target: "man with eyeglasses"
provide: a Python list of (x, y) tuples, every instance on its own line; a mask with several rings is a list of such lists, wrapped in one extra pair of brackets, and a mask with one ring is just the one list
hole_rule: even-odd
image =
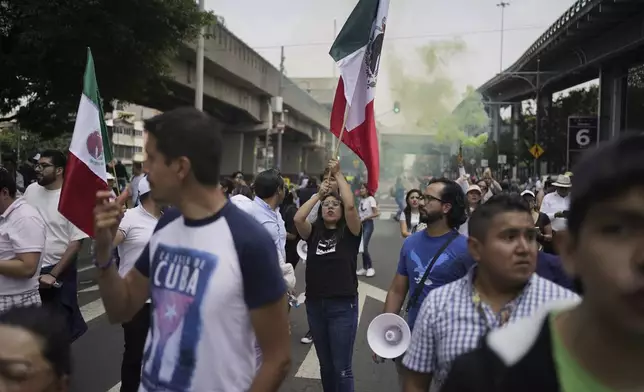
[[(458, 233), (458, 228), (466, 221), (465, 204), (465, 198), (462, 188), (454, 181), (443, 178), (431, 180), (423, 193), (420, 208), (424, 210), (421, 219), (426, 226), (425, 230), (418, 230), (406, 239), (401, 250), (397, 271), (388, 291), (383, 313), (399, 313), (406, 297), (410, 297), (407, 307), (407, 319), (409, 326), (413, 329), (421, 304), (430, 291), (443, 285), (448, 282), (441, 273), (448, 265), (467, 251), (467, 239)], [(401, 382), (404, 371), (398, 358), (396, 362), (398, 366), (399, 378)], [(374, 354), (374, 361), (381, 362), (380, 358)]]
[(63, 176), (66, 163), (66, 157), (62, 152), (55, 150), (48, 150), (41, 153), (36, 167), (37, 182), (28, 186), (23, 197), (27, 203), (36, 208), (42, 216), (46, 226), (46, 239), (45, 248), (42, 253), (42, 266), (40, 274), (40, 294), (44, 306), (51, 306), (55, 308), (66, 316), (73, 341), (87, 330), (87, 326), (83, 320), (77, 301), (77, 270), (75, 265), (82, 240), (89, 237), (58, 212), (58, 205), (63, 182)]

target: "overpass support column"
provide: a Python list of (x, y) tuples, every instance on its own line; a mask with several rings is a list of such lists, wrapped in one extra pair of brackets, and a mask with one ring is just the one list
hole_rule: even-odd
[(297, 176), (302, 170), (302, 164), (303, 148), (301, 143), (287, 141), (283, 139), (283, 146), (281, 167), (280, 169), (283, 175), (288, 176)]
[(501, 122), (501, 116), (500, 114), (501, 106), (497, 105), (493, 105), (491, 108), (491, 114), (490, 112), (491, 120), (491, 128), (492, 126), (491, 132), (492, 140), (496, 143), (498, 143), (500, 134)]
[(258, 137), (256, 132), (243, 132), (240, 131), (236, 132), (222, 133), (223, 139), (222, 159), (221, 176), (229, 176), (234, 172), (239, 170), (246, 174), (256, 174), (257, 168), (257, 155)]
[[(535, 142), (541, 145), (547, 153), (548, 146), (544, 145), (544, 141), (549, 139), (546, 136), (552, 129), (550, 117), (552, 113), (553, 101), (553, 93), (549, 91), (542, 91), (538, 94), (538, 98), (536, 104), (536, 122), (537, 120), (536, 129)], [(540, 177), (541, 173), (548, 172), (548, 162), (540, 159), (534, 159), (534, 174)]]
[(601, 69), (600, 73), (599, 106), (599, 141), (605, 141), (617, 137), (625, 128), (626, 119), (627, 83), (628, 69), (621, 67), (610, 68), (606, 67)]
[(517, 102), (519, 103), (514, 103), (511, 107), (511, 126), (513, 134), (513, 156), (512, 177), (513, 180), (517, 180), (518, 172), (519, 140), (519, 122), (521, 114), (521, 102)]

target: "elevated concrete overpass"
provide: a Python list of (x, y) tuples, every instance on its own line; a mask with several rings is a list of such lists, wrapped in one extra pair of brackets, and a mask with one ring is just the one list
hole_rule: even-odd
[[(277, 125), (277, 118), (272, 118), (273, 114), (270, 105), (270, 98), (280, 95), (280, 73), (277, 69), (221, 24), (215, 24), (207, 28), (207, 38), (205, 42), (204, 85), (204, 109), (220, 121), (224, 134), (226, 146), (222, 174), (231, 173), (237, 169), (252, 174), (257, 166), (257, 147), (265, 142), (267, 131), (271, 123)], [(285, 112), (285, 128), (283, 136), (282, 171), (291, 174), (301, 172), (309, 159), (303, 159), (303, 146), (322, 144), (331, 136), (328, 132), (330, 111), (285, 76), (282, 81)], [(170, 63), (172, 79), (167, 82), (171, 95), (150, 97), (149, 102), (142, 103), (160, 110), (167, 110), (180, 105), (193, 105), (196, 76), (196, 43), (186, 43)]]
[(606, 140), (616, 136), (626, 128), (626, 98), (628, 70), (644, 62), (644, 3), (640, 0), (578, 0), (537, 39), (516, 62), (477, 89), (490, 104), (488, 108), (491, 119), (492, 136), (497, 138), (501, 124), (499, 111), (501, 107), (513, 105), (513, 120), (517, 120), (521, 101), (538, 97), (537, 109), (538, 117), (542, 119), (541, 126), (547, 126), (549, 108), (552, 104), (552, 94), (599, 77), (600, 87), (599, 118), (599, 140)]

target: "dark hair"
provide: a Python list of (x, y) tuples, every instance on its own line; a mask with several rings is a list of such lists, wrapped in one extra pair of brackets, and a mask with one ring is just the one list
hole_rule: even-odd
[(287, 192), (284, 199), (282, 203), (282, 206), (285, 207), (293, 205), (294, 206), (295, 205), (294, 196), (293, 192)]
[(13, 307), (0, 314), (0, 324), (13, 326), (25, 329), (37, 337), (42, 347), (42, 355), (51, 365), (55, 374), (59, 377), (71, 374), (71, 341), (65, 319), (59, 312), (55, 312), (50, 307), (28, 306), (26, 307)]
[(49, 158), (51, 161), (55, 168), (60, 168), (65, 169), (67, 161), (67, 159), (64, 153), (58, 150), (49, 149), (42, 152), (40, 156), (42, 158)]
[(237, 195), (242, 195), (250, 199), (253, 199), (254, 197), (252, 189), (249, 186), (245, 185), (238, 185), (232, 190), (231, 194), (232, 196)]
[(307, 183), (307, 184), (306, 188), (317, 188), (318, 184), (318, 182), (316, 178), (314, 177), (310, 177)]
[(404, 218), (405, 218), (408, 229), (410, 229), (411, 219), (411, 207), (409, 204), (408, 200), (412, 193), (416, 193), (420, 196), (422, 196), (422, 191), (418, 189), (410, 189), (406, 194), (405, 198), (405, 202), (406, 204), (404, 209), (403, 210)]
[(467, 221), (466, 205), (465, 200), (465, 195), (461, 186), (452, 180), (443, 177), (441, 178), (436, 178), (429, 181), (428, 186), (435, 183), (440, 183), (444, 184), (441, 196), (441, 200), (445, 203), (451, 204), (451, 208), (447, 216), (447, 223), (450, 228), (458, 228)]
[(365, 188), (368, 197), (369, 196), (374, 196), (372, 192), (369, 189), (367, 185), (367, 183), (361, 182), (360, 184), (360, 188)]
[(17, 185), (12, 173), (11, 173), (4, 167), (0, 167), (0, 192), (4, 188), (6, 188), (11, 198), (15, 198), (17, 190)]
[(335, 192), (331, 192), (320, 199), (320, 205), (318, 211), (318, 215), (317, 219), (313, 224), (316, 234), (313, 243), (317, 243), (319, 241), (326, 229), (324, 224), (323, 217), (323, 209), (322, 205), (327, 198), (332, 197), (336, 198), (340, 203), (340, 207), (342, 210), (342, 215), (336, 225), (336, 231), (335, 236), (339, 242), (345, 230), (346, 224), (346, 218), (344, 212), (344, 204), (339, 194)]
[(243, 172), (241, 171), (236, 171), (232, 173), (231, 178), (234, 179), (239, 175), (241, 174), (243, 178)]
[(493, 196), (474, 210), (469, 220), (468, 226), (469, 236), (477, 239), (483, 241), (490, 226), (491, 221), (497, 216), (503, 213), (512, 212), (524, 212), (527, 214), (532, 214), (529, 205), (519, 194), (513, 193), (502, 193)]
[(134, 161), (132, 164), (133, 168), (140, 169), (142, 169), (142, 162)]
[(644, 148), (644, 133), (628, 133), (618, 138), (602, 144), (596, 149), (587, 152), (574, 168), (575, 183), (571, 193), (571, 200), (567, 226), (574, 239), (578, 237), (587, 214), (593, 206), (624, 194), (635, 187), (644, 186), (644, 167), (642, 155)]
[(198, 183), (209, 186), (219, 185), (223, 142), (220, 127), (210, 115), (191, 107), (183, 107), (166, 112), (144, 121), (144, 128), (155, 138), (157, 150), (166, 157), (166, 163), (181, 157), (186, 157), (191, 163), (191, 170)]
[(273, 169), (269, 169), (262, 172), (258, 174), (255, 178), (254, 183), (254, 187), (255, 195), (262, 199), (266, 199), (271, 197), (278, 193), (279, 190), (284, 188), (284, 180), (280, 175), (279, 171)]
[(225, 188), (225, 193), (227, 194), (231, 194), (231, 193), (235, 187), (233, 180), (231, 178), (225, 177), (227, 178), (222, 179), (220, 183), (221, 187), (224, 188)]

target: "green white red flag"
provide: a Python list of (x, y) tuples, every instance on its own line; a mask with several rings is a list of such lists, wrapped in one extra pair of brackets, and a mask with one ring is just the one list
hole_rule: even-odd
[[(365, 164), (368, 171), (368, 188), (373, 194), (377, 190), (379, 177), (379, 153), (374, 108), (374, 101), (377, 78), (387, 19), (389, 4), (389, 0), (360, 0), (356, 6), (334, 42), (330, 54), (340, 69), (340, 77), (332, 109), (330, 128), (332, 133), (338, 138), (342, 133), (341, 142), (348, 146)], [(343, 124), (346, 129), (342, 134)]]
[(86, 67), (83, 82), (83, 88), (68, 156), (64, 180), (58, 207), (58, 211), (77, 227), (92, 238), (94, 234), (93, 213), (96, 199), (96, 192), (100, 190), (108, 190), (106, 162), (110, 162), (112, 158), (111, 148), (103, 113), (91, 50), (88, 47)]

